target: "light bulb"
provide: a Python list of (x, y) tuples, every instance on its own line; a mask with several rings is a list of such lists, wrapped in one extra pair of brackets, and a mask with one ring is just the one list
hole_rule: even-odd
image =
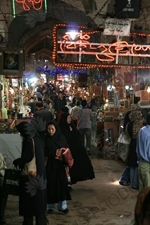
[(147, 91), (149, 94), (150, 92), (150, 86), (148, 86)]
[(66, 34), (69, 34), (72, 40), (75, 40), (76, 36), (80, 33), (79, 32), (75, 30), (71, 30), (71, 31), (66, 32)]

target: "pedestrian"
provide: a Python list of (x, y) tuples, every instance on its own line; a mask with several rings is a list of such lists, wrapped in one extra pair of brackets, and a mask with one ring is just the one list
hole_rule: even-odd
[[(87, 102), (86, 100), (82, 100), (81, 104), (82, 106), (82, 110), (81, 108), (78, 114), (77, 129), (79, 129), (80, 136), (82, 145), (86, 147), (87, 152), (90, 156), (91, 152), (91, 138), (92, 122), (92, 113), (91, 108), (90, 110), (87, 106)], [(84, 141), (86, 137), (86, 144), (84, 144)]]
[(70, 114), (70, 112), (72, 107), (71, 103), (72, 104), (70, 100), (68, 99), (67, 98), (65, 107), (67, 107)]
[(54, 103), (51, 101), (50, 103), (49, 101), (49, 105), (48, 109), (52, 114), (54, 119), (55, 119), (55, 115), (56, 111), (55, 113)]
[(54, 118), (52, 114), (48, 109), (44, 109), (44, 105), (42, 101), (41, 103), (40, 101), (36, 103), (36, 107), (37, 111), (34, 114), (32, 119), (31, 120), (31, 124), (33, 121), (33, 124), (37, 122), (36, 121), (40, 124), (41, 127), (39, 131), (38, 132), (43, 140), (44, 141), (45, 136), (46, 124), (48, 124), (51, 120), (55, 119)]
[[(138, 170), (137, 155), (136, 150), (136, 146), (138, 133), (143, 124), (143, 122), (141, 110), (137, 109), (132, 111), (131, 112), (129, 115), (130, 122), (128, 122), (126, 129), (127, 135), (131, 138), (129, 146), (129, 151), (127, 161), (127, 165), (130, 172), (130, 186), (135, 189), (138, 189), (139, 187)], [(122, 183), (121, 179), (120, 181), (120, 184), (125, 186), (129, 185), (128, 183), (126, 184)], [(125, 170), (127, 170), (126, 168)]]
[(63, 213), (68, 213), (68, 211), (67, 200), (71, 200), (71, 197), (69, 192), (66, 174), (65, 165), (64, 161), (59, 157), (62, 153), (61, 148), (69, 147), (68, 146), (68, 144), (65, 138), (62, 134), (59, 127), (57, 122), (56, 121), (52, 121), (47, 124), (46, 133), (45, 157), (49, 157), (47, 159), (46, 169), (47, 177), (47, 207), (48, 213), (53, 213), (57, 203), (58, 210)]
[(85, 148), (81, 143), (79, 132), (75, 127), (72, 121), (71, 116), (69, 113), (64, 113), (61, 118), (59, 125), (60, 128), (62, 133), (65, 137), (66, 139), (74, 159), (74, 164), (70, 170), (71, 182), (73, 184), (77, 183), (78, 181), (91, 180), (94, 178), (95, 178), (93, 167), (91, 161), (88, 156)]
[(46, 124), (50, 121), (54, 119), (53, 115), (52, 114), (48, 109), (44, 109), (44, 105), (42, 101), (41, 102), (37, 102), (36, 105), (36, 107), (37, 111), (35, 112), (33, 117), (35, 118), (39, 118), (38, 119), (40, 118), (44, 121), (42, 122), (46, 122)]
[(139, 178), (139, 189), (141, 190), (145, 187), (150, 186), (150, 112), (149, 112), (146, 117), (146, 119), (147, 125), (141, 128), (138, 135), (136, 151), (137, 155), (137, 157), (139, 164), (138, 172)]
[[(121, 176), (119, 180), (119, 184), (125, 186), (129, 186), (130, 184), (130, 167), (127, 165)], [(131, 121), (129, 116), (132, 111), (138, 109), (138, 108), (134, 103), (133, 105), (132, 103), (131, 108), (125, 115), (123, 123), (123, 131), (126, 132), (127, 128), (127, 124)], [(127, 148), (129, 148), (128, 146)]]
[(76, 129), (77, 126), (77, 123), (79, 110), (81, 109), (80, 104), (81, 104), (79, 100), (78, 99), (75, 103), (75, 105), (71, 108), (70, 113), (72, 120), (73, 123)]
[(55, 101), (55, 109), (57, 113), (60, 111), (62, 107), (66, 106), (66, 99), (63, 93), (64, 92), (60, 92), (58, 96)]
[(33, 175), (35, 176), (29, 175), (21, 175), (20, 178), (20, 184), (19, 205), (19, 216), (23, 216), (24, 220), (22, 224), (23, 225), (33, 225), (33, 220), (35, 216), (36, 220), (36, 225), (45, 225), (47, 224), (46, 215), (46, 201), (47, 203), (46, 194), (46, 174), (44, 162), (45, 162), (44, 151), (44, 145), (43, 141), (38, 134), (39, 133), (31, 133), (30, 124), (27, 122), (22, 122), (16, 126), (16, 128), (20, 134), (22, 138), (22, 147), (21, 158), (19, 158), (13, 161), (13, 163), (16, 167), (19, 166), (21, 170), (23, 170), (25, 166), (26, 163), (30, 162), (33, 158), (35, 152), (36, 164), (36, 173), (38, 173)]
[(104, 146), (104, 112), (102, 110), (98, 110), (96, 118), (96, 132), (97, 142), (97, 146), (98, 150), (102, 152), (102, 150)]
[(66, 112), (70, 112), (69, 111), (68, 107), (64, 106), (65, 107), (62, 107), (58, 113), (56, 115), (56, 119), (55, 119), (58, 124), (59, 124), (62, 114)]

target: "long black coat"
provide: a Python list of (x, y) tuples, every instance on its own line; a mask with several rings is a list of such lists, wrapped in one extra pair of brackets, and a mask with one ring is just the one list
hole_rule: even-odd
[(58, 113), (61, 109), (61, 108), (65, 106), (66, 104), (66, 100), (64, 96), (61, 100), (59, 97), (55, 100), (55, 109)]
[(132, 130), (133, 128), (133, 123), (134, 122), (130, 121), (127, 128), (128, 133), (131, 139), (129, 147), (129, 151), (127, 161), (127, 166), (133, 167), (137, 167), (138, 166), (137, 161), (136, 146), (137, 139), (135, 138), (133, 138)]
[[(36, 178), (32, 178), (27, 176), (21, 176), (20, 179), (20, 185), (19, 206), (19, 214), (22, 216), (36, 216), (40, 214), (44, 214), (46, 211), (47, 198), (46, 183), (46, 174), (44, 160), (45, 162), (44, 151), (44, 146), (41, 140), (38, 136), (33, 137), (35, 145), (35, 150), (37, 169), (37, 176)], [(23, 169), (24, 164), (32, 160), (33, 156), (33, 143), (31, 138), (26, 138), (23, 142), (22, 149), (22, 153), (20, 161), (20, 164)]]
[[(67, 200), (71, 200), (71, 197), (68, 188), (67, 178), (66, 175), (65, 166), (64, 162), (57, 159), (55, 159), (56, 154), (56, 150), (61, 148), (64, 147), (68, 147), (66, 140), (62, 134), (58, 130), (58, 126), (57, 129), (57, 133), (60, 133), (55, 137), (50, 137), (47, 133), (46, 139), (45, 152), (45, 156), (48, 157), (46, 168), (47, 180), (47, 202), (48, 204), (53, 203), (57, 203), (60, 201)], [(52, 123), (54, 126), (56, 122), (54, 121)]]
[[(61, 131), (65, 137), (66, 139), (74, 159), (74, 164), (70, 171), (71, 180), (73, 184), (79, 181), (82, 181), (95, 178), (93, 167), (91, 161), (88, 156), (86, 150), (84, 146), (82, 146), (79, 133), (75, 128), (73, 124), (68, 125), (66, 121), (69, 114), (68, 113), (64, 113), (62, 116), (59, 126), (60, 126)], [(72, 129), (72, 132), (69, 127), (70, 125)]]

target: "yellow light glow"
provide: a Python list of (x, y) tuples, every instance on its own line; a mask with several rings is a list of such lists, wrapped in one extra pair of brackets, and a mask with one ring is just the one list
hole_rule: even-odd
[(149, 94), (150, 92), (150, 86), (148, 86), (147, 91)]
[(120, 185), (118, 180), (112, 183), (114, 185)]

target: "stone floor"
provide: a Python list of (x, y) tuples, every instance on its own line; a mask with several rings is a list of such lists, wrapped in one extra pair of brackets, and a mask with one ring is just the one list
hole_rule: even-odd
[[(129, 187), (119, 186), (118, 180), (126, 165), (120, 160), (105, 160), (101, 158), (96, 154), (92, 154), (91, 159), (94, 169), (96, 178), (93, 180), (78, 183), (73, 185), (73, 189), (71, 193), (72, 197), (72, 200), (68, 202), (69, 214), (65, 215), (57, 211), (53, 213), (55, 214), (48, 215), (49, 224), (52, 225), (129, 225), (131, 220), (133, 217), (134, 206), (135, 204), (138, 191), (134, 190)], [(17, 225), (22, 224), (22, 218), (18, 216), (18, 198), (13, 196), (9, 196), (6, 212), (6, 220), (8, 225)]]

